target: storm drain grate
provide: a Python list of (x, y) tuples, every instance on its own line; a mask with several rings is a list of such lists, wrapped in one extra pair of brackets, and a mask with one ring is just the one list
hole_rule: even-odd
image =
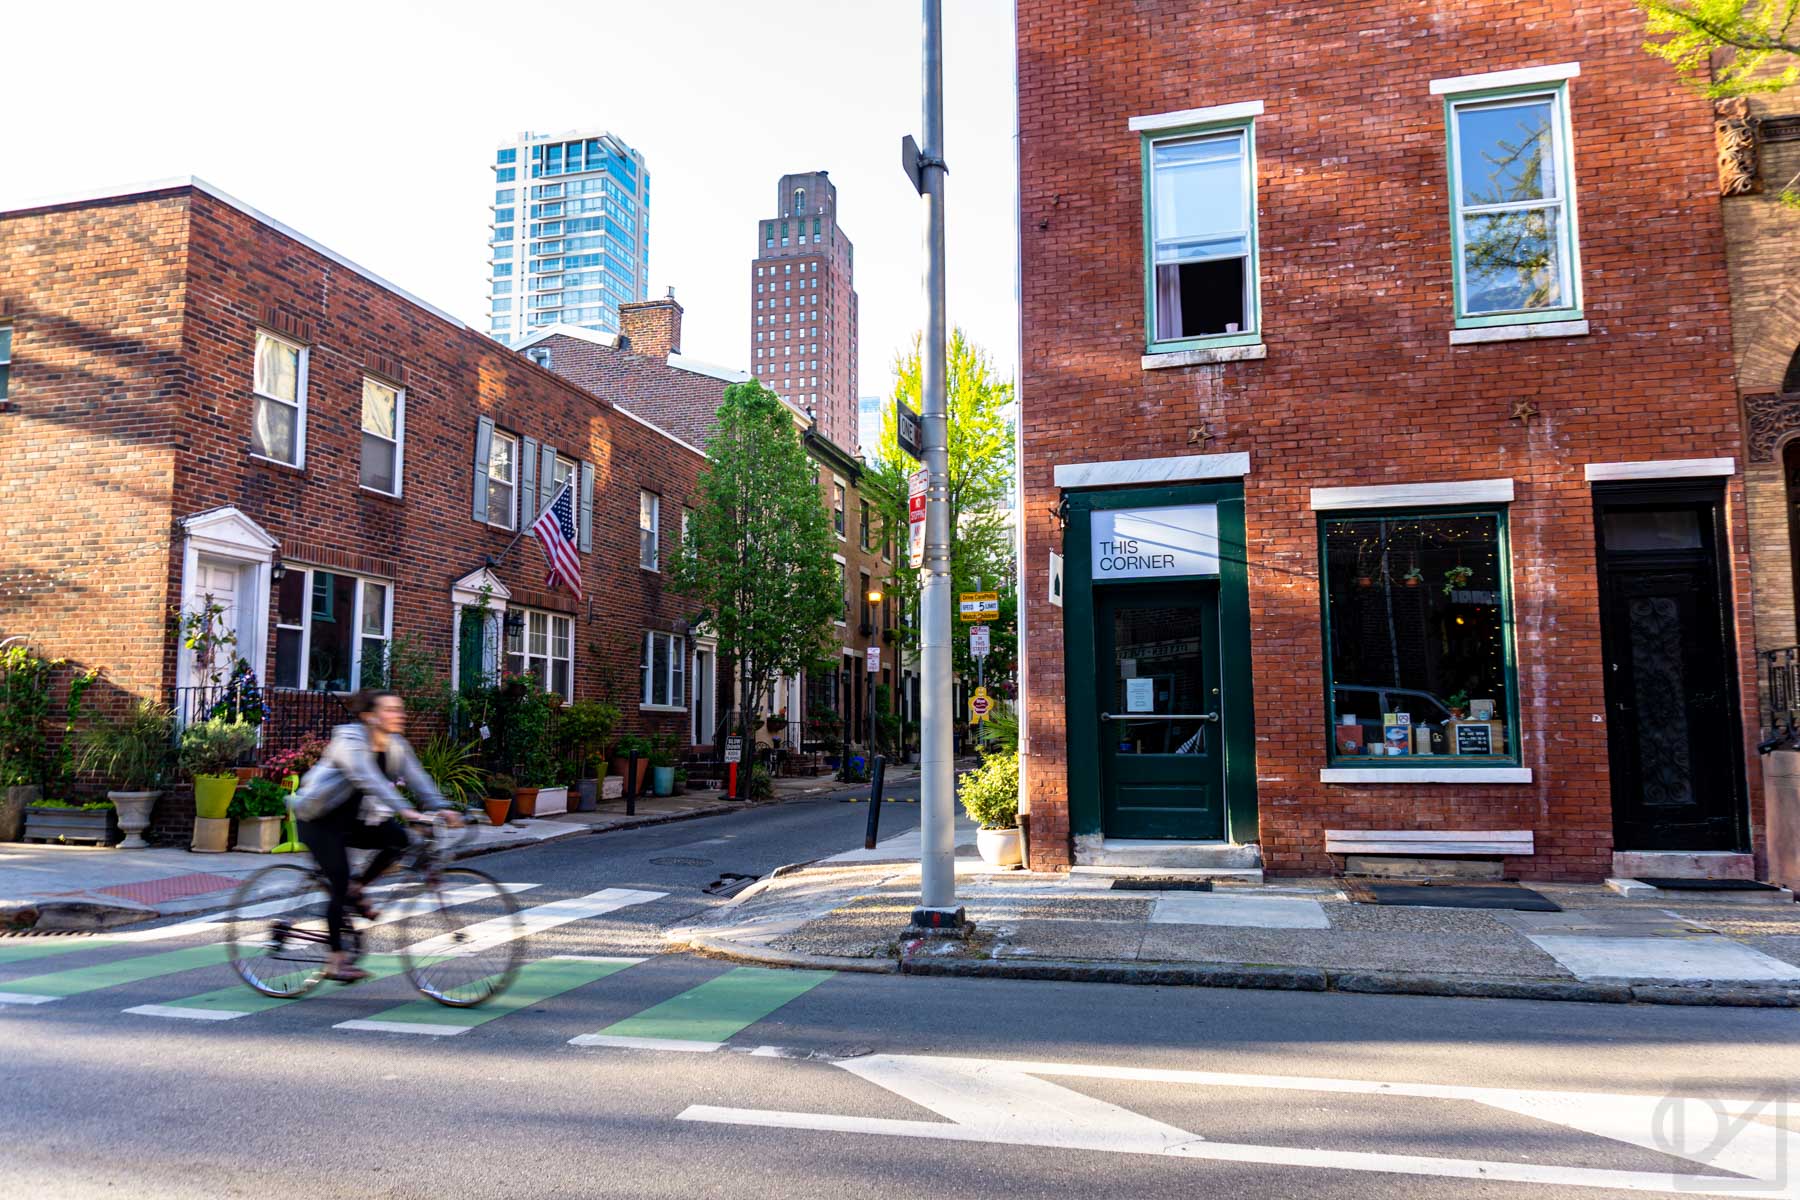
[(706, 893), (717, 897), (728, 898), (733, 897), (753, 883), (757, 881), (758, 876), (729, 872), (721, 872), (718, 878), (701, 889)]
[(1117, 878), (1111, 881), (1111, 890), (1138, 891), (1184, 891), (1209, 892), (1213, 890), (1212, 880), (1202, 879), (1138, 877), (1132, 878)]
[(712, 860), (707, 858), (684, 856), (667, 856), (653, 858), (649, 860), (653, 865), (676, 866), (707, 866), (712, 865)]

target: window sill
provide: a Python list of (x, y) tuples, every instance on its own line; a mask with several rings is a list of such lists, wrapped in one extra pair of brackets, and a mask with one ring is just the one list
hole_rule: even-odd
[(661, 574), (659, 566), (645, 566), (640, 563), (640, 570), (642, 573), (657, 574)]
[(366, 485), (359, 485), (359, 491), (370, 496), (394, 503), (402, 503), (404, 498), (400, 494), (384, 492)]
[(516, 531), (516, 526), (490, 521), (480, 522), (489, 528), (508, 533), (512, 533)]
[(1567, 337), (1586, 336), (1590, 332), (1588, 320), (1578, 320), (1497, 325), (1472, 328), (1454, 329), (1449, 332), (1449, 344), (1460, 345)]
[(1356, 768), (1320, 768), (1319, 782), (1343, 784), (1402, 783), (1408, 784), (1477, 783), (1532, 783), (1532, 769), (1519, 767)]
[(304, 463), (297, 464), (271, 458), (251, 451), (247, 456), (256, 462), (294, 472), (305, 473)]
[(1143, 370), (1164, 369), (1219, 364), (1237, 361), (1259, 360), (1266, 358), (1267, 348), (1264, 343), (1258, 342), (1253, 344), (1204, 348), (1176, 351), (1145, 353), (1139, 361)]
[(658, 713), (684, 714), (688, 711), (685, 705), (680, 706), (672, 705), (663, 705), (640, 703), (638, 707), (639, 711)]

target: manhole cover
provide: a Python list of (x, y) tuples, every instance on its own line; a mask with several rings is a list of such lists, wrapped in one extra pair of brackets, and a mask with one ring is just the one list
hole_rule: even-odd
[(682, 866), (707, 866), (712, 865), (712, 860), (707, 858), (683, 856), (654, 857), (648, 861), (655, 865)]

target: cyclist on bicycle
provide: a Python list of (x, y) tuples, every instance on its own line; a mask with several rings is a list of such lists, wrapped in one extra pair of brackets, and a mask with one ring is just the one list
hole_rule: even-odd
[[(327, 910), (328, 954), (325, 977), (345, 983), (367, 978), (369, 973), (353, 965), (342, 944), (347, 907), (372, 920), (378, 915), (364, 896), (364, 888), (401, 857), (409, 843), (401, 820), (424, 820), (423, 812), (441, 812), (452, 827), (462, 824), (404, 738), (405, 712), (402, 698), (390, 691), (366, 689), (353, 694), (346, 706), (356, 721), (336, 727), (320, 759), (302, 780), (295, 804), (299, 836), (312, 853), (330, 888)], [(357, 881), (351, 879), (348, 851), (351, 847), (375, 851)], [(405, 783), (404, 797), (395, 785), (397, 780)]]

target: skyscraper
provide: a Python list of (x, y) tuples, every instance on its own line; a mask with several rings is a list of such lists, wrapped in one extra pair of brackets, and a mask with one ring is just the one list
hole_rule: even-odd
[(881, 396), (861, 396), (858, 405), (858, 454), (867, 461), (873, 462), (879, 447), (882, 425)]
[(490, 225), (490, 335), (509, 345), (535, 330), (558, 322), (610, 332), (619, 329), (618, 304), (646, 299), (650, 196), (648, 172), (641, 154), (607, 131), (571, 131), (555, 134), (524, 133), (497, 149), (493, 166), (496, 188)]
[(814, 413), (818, 432), (842, 448), (854, 448), (858, 435), (858, 300), (853, 285), (853, 246), (837, 222), (837, 193), (825, 170), (781, 176), (776, 217), (758, 222), (758, 252), (753, 262), (751, 369), (759, 379), (798, 406)]

